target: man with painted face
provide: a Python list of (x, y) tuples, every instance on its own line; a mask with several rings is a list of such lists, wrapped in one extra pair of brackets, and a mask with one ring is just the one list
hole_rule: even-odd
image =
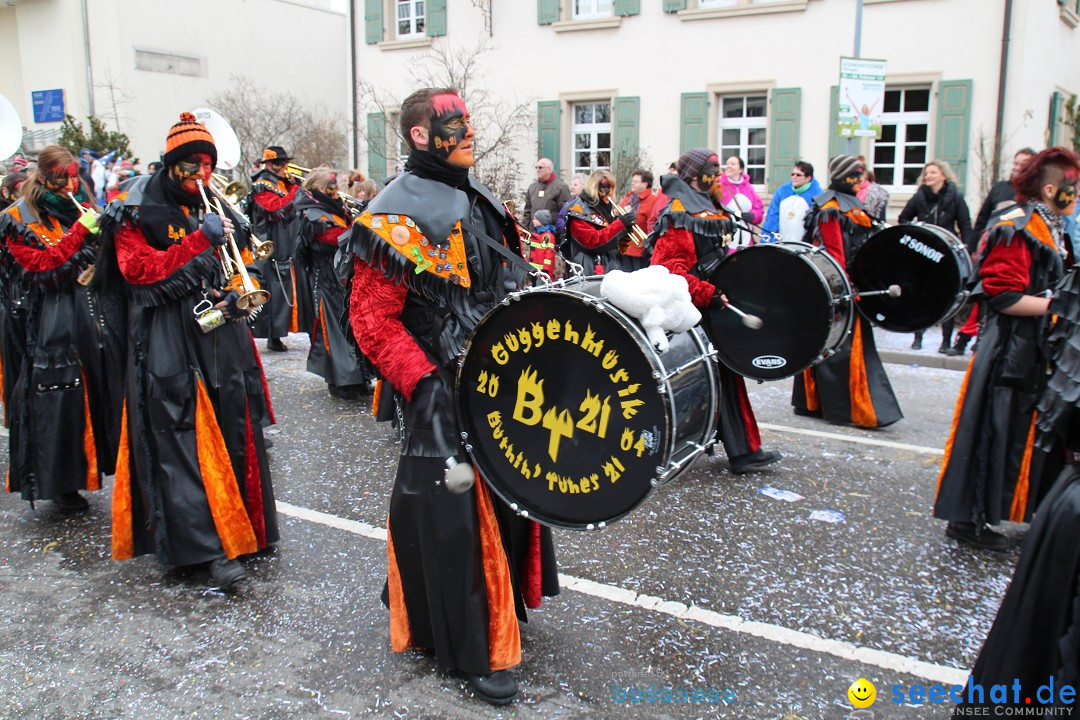
[[(686, 152), (677, 163), (678, 175), (664, 175), (661, 180), (663, 194), (667, 199), (667, 205), (658, 215), (655, 227), (656, 240), (651, 263), (666, 266), (669, 271), (687, 278), (692, 301), (703, 313), (720, 312), (726, 303), (722, 291), (708, 281), (726, 254), (734, 227), (728, 213), (720, 208), (718, 194), (713, 191), (720, 171), (717, 153), (707, 148), (695, 148)], [(781, 460), (780, 452), (762, 450), (759, 429), (749, 400), (744, 378), (720, 363), (718, 370), (721, 386), (718, 431), (733, 473), (740, 474), (756, 470)], [(709, 337), (714, 344), (725, 342), (724, 338)], [(712, 333), (711, 323), (702, 323), (708, 333)]]
[(273, 420), (268, 391), (248, 324), (250, 311), (242, 308), (219, 259), (235, 226), (241, 247), (248, 230), (226, 205), (226, 218), (206, 211), (200, 184), (207, 187), (218, 156), (212, 136), (192, 114), (184, 112), (167, 136), (163, 171), (133, 179), (102, 217), (103, 244), (93, 284), (101, 294), (105, 317), (122, 323), (126, 349), (123, 396), (123, 420), (113, 492), (112, 551), (114, 559), (123, 560), (145, 554), (156, 554), (166, 570), (196, 565), (208, 567), (212, 587), (225, 588), (244, 578), (245, 571), (236, 558), (262, 549), (278, 540), (275, 504), (262, 427)]
[[(1061, 384), (1066, 377), (1080, 378), (1080, 369), (1063, 333), (1068, 324), (1078, 324), (1075, 289), (1063, 288), (1050, 300), (1066, 269), (1075, 265), (1075, 257), (1064, 230), (1064, 218), (1075, 210), (1080, 159), (1072, 150), (1053, 146), (1029, 159), (1011, 179), (1020, 207), (1005, 214), (986, 236), (986, 249), (978, 270), (987, 308), (977, 351), (970, 362), (942, 465), (934, 516), (947, 521), (946, 535), (962, 543), (990, 550), (1001, 550), (1010, 546), (1006, 537), (990, 528), (1005, 520), (1025, 523), (1048, 488), (1039, 480), (1053, 477), (1062, 465), (1062, 441), (1068, 450), (1080, 449), (1072, 430), (1076, 380)], [(1060, 401), (1052, 393), (1035, 407), (1045, 386), (1051, 358), (1062, 375), (1050, 382)], [(1034, 448), (1036, 423), (1050, 433), (1042, 453)], [(1061, 323), (1045, 344), (1051, 314), (1059, 315)], [(1047, 357), (1047, 347), (1065, 352)]]
[(563, 250), (569, 260), (582, 266), (585, 275), (596, 275), (615, 270), (633, 270), (632, 259), (622, 254), (629, 243), (629, 234), (635, 226), (635, 216), (632, 211), (619, 216), (613, 208), (615, 185), (614, 175), (606, 170), (597, 170), (591, 174), (577, 200), (571, 203), (567, 215), (567, 242)]
[(289, 332), (310, 331), (313, 312), (313, 301), (309, 300), (306, 278), (294, 271), (294, 257), (299, 231), (295, 203), (303, 195), (299, 181), (288, 173), (287, 166), (291, 158), (281, 146), (271, 146), (264, 149), (261, 161), (264, 168), (252, 177), (250, 208), (254, 232), (261, 240), (274, 242), (274, 252), (271, 257), (258, 261), (257, 265), (264, 279), (270, 298), (257, 317), (254, 327), (254, 337), (267, 338), (266, 348), (272, 351), (285, 352), (287, 347), (282, 340)]
[(444, 480), (446, 456), (465, 457), (453, 411), (451, 390), (458, 356), (475, 324), (517, 284), (505, 261), (521, 255), (514, 222), (488, 189), (471, 178), (474, 132), (465, 103), (455, 90), (429, 88), (413, 92), (400, 107), (400, 129), (411, 150), (403, 172), (375, 197), (341, 240), (342, 252), (354, 258), (347, 282), (351, 327), (359, 347), (384, 378), (375, 395), (380, 418), (400, 417), (403, 444), (388, 517), (388, 578), (383, 597), (390, 610), (391, 649), (399, 653), (411, 647), (433, 651), (440, 669), (463, 672), (478, 697), (497, 706), (513, 701), (518, 687), (508, 670), (522, 661), (518, 619), (525, 620), (525, 606), (538, 607), (541, 596), (559, 592), (550, 531), (514, 514), (480, 482), (460, 492), (451, 492)]
[[(831, 423), (854, 425), (860, 427), (883, 427), (899, 421), (903, 416), (876, 349), (872, 326), (861, 313), (855, 312), (853, 331), (833, 355), (795, 376), (792, 399), (795, 414), (820, 417)], [(824, 249), (844, 271), (848, 272), (858, 251), (875, 230), (873, 222), (856, 195), (856, 189), (865, 169), (856, 157), (841, 154), (829, 162), (830, 188), (813, 198), (813, 204), (806, 218), (804, 241)]]

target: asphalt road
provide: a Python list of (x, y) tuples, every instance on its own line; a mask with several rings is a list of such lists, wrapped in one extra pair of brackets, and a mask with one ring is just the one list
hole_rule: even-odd
[[(330, 398), (321, 379), (304, 371), (306, 340), (294, 334), (288, 353), (263, 356), (277, 416), (272, 463), (283, 537), (276, 552), (244, 560), (250, 579), (232, 594), (206, 590), (204, 573), (165, 577), (154, 557), (119, 563), (109, 559), (109, 487), (93, 496), (86, 516), (63, 519), (42, 502), (36, 510), (10, 493), (0, 497), (0, 716), (10, 718), (508, 718), (847, 718), (852, 711), (846, 692), (853, 681), (864, 677), (878, 688), (873, 718), (939, 718), (952, 712), (949, 704), (894, 704), (893, 686), (962, 683), (991, 624), (1019, 553), (987, 554), (964, 549), (944, 537), (943, 524), (929, 517), (940, 458), (962, 372), (892, 363), (887, 368), (907, 418), (876, 432), (832, 426), (790, 413), (790, 380), (750, 387), (766, 447), (783, 451), (783, 462), (757, 474), (732, 476), (723, 457), (703, 458), (620, 522), (597, 532), (555, 531), (564, 591), (532, 613), (523, 633), (520, 700), (500, 711), (475, 700), (459, 677), (438, 673), (430, 656), (389, 651), (388, 614), (377, 599), (385, 574), (384, 520), (398, 451), (392, 429), (373, 423), (368, 400), (352, 403)], [(655, 689), (697, 699), (666, 702), (648, 700)], [(792, 502), (760, 494), (768, 486), (803, 497)], [(822, 509), (842, 514), (841, 523), (810, 519)], [(1024, 528), (1008, 527), (1018, 540)]]

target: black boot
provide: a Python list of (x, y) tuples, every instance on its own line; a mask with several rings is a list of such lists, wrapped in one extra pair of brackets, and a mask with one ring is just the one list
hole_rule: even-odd
[(923, 332), (916, 332), (914, 335), (914, 339), (911, 346), (911, 349), (916, 350), (922, 349), (922, 344)]
[(944, 351), (944, 354), (948, 356), (961, 356), (965, 354), (966, 348), (973, 336), (960, 332), (956, 335), (956, 342), (954, 346)]
[(951, 338), (952, 333), (951, 328), (947, 331), (943, 326), (943, 335), (941, 343), (939, 347), (938, 352), (942, 354), (949, 354), (952, 345)]

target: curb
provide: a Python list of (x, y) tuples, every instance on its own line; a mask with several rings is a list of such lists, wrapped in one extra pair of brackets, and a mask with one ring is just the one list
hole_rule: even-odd
[(926, 355), (918, 353), (878, 349), (878, 353), (882, 361), (886, 363), (902, 364), (961, 371), (966, 371), (971, 357), (970, 352), (962, 356)]

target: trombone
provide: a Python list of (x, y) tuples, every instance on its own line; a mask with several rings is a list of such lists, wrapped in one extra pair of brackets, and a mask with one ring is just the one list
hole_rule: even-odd
[[(243, 310), (259, 307), (266, 303), (270, 296), (270, 292), (256, 287), (247, 271), (243, 258), (236, 244), (235, 239), (232, 233), (228, 233), (226, 237), (229, 251), (219, 250), (218, 255), (227, 279), (239, 274), (243, 291), (237, 301), (237, 307)], [(216, 212), (211, 206), (207, 190), (200, 179), (196, 179), (207, 213)], [(226, 217), (220, 198), (215, 197), (216, 211), (223, 219)], [(232, 257), (228, 257), (231, 251)]]
[[(630, 241), (637, 247), (643, 247), (648, 237), (646, 230), (635, 224), (628, 233)], [(610, 201), (614, 212), (618, 217), (626, 214), (630, 211), (623, 208), (613, 200)]]
[(236, 204), (240, 198), (233, 198), (239, 189), (245, 195), (247, 188), (241, 181), (228, 182), (227, 177), (217, 174), (212, 174), (210, 188), (217, 196), (225, 201), (233, 211), (243, 219), (252, 229), (250, 240), (253, 254), (258, 261), (266, 260), (274, 254), (275, 246), (272, 241), (259, 239), (254, 233), (251, 221), (240, 209)]

